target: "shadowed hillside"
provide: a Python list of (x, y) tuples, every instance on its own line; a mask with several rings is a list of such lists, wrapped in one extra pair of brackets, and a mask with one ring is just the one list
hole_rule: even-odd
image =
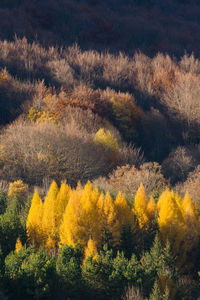
[(12, 40), (16, 33), (20, 38), (25, 36), (31, 41), (36, 40), (45, 45), (71, 45), (76, 42), (80, 45), (82, 49), (95, 49), (100, 50), (109, 49), (113, 51), (122, 50), (130, 54), (139, 49), (143, 52), (149, 55), (154, 55), (159, 51), (178, 56), (182, 56), (186, 50), (189, 53), (193, 52), (198, 56), (200, 52), (200, 17), (200, 3), (196, 0), (169, 0), (165, 1), (151, 0), (117, 0), (102, 1), (96, 0), (80, 0), (76, 1), (68, 0), (37, 0), (33, 1), (19, 0), (2, 0), (0, 6), (0, 38)]

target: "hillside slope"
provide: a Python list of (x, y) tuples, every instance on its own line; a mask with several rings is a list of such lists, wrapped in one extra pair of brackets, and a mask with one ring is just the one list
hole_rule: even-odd
[(37, 0), (33, 1), (19, 0), (3, 0), (0, 5), (0, 38), (12, 40), (15, 34), (21, 37), (26, 36), (30, 41), (37, 40), (45, 45), (71, 45), (76, 42), (84, 49), (94, 49), (103, 50), (108, 49), (113, 51), (122, 50), (130, 54), (139, 49), (143, 52), (149, 55), (155, 55), (158, 51), (163, 52), (178, 56), (182, 56), (186, 50), (189, 53), (194, 52), (197, 57), (200, 52), (200, 17), (200, 3), (196, 0), (171, 0), (163, 1), (153, 0), (149, 1), (145, 0), (140, 1), (136, 0), (101, 1), (97, 0), (45, 0), (41, 1)]

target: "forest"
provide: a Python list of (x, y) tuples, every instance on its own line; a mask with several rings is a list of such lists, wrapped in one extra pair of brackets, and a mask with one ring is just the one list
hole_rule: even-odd
[(101, 2), (97, 0), (73, 0), (45, 1), (5, 0), (0, 3), (0, 226), (0, 300), (45, 300), (49, 299), (90, 300), (200, 300), (200, 88), (199, 24), (200, 3), (194, 0), (168, 0), (162, 3), (156, 0), (134, 0)]

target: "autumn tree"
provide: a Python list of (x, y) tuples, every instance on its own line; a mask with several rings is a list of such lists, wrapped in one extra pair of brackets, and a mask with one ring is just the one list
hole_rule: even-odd
[(37, 247), (44, 243), (43, 229), (42, 226), (43, 208), (43, 204), (41, 199), (37, 191), (38, 190), (36, 190), (33, 196), (30, 209), (28, 215), (26, 224), (27, 234), (29, 241), (33, 242)]
[(63, 215), (65, 211), (65, 209), (68, 203), (70, 196), (71, 189), (64, 181), (63, 183), (62, 181), (61, 186), (57, 195), (56, 200), (55, 211), (56, 209), (55, 216), (56, 227), (59, 228), (60, 225), (62, 221)]
[(87, 245), (87, 247), (85, 249), (85, 259), (86, 259), (91, 256), (92, 256), (94, 260), (96, 258), (98, 254), (97, 249), (95, 243), (92, 239), (89, 239)]
[(24, 194), (25, 196), (28, 190), (28, 186), (26, 184), (25, 185), (21, 179), (10, 183), (9, 186), (8, 197), (10, 198), (15, 195), (19, 196), (20, 197), (24, 197)]
[(158, 223), (161, 236), (162, 239), (165, 243), (168, 239), (172, 247), (172, 250), (173, 254), (178, 255), (178, 253), (181, 258), (180, 254), (183, 255), (185, 251), (182, 246), (182, 242), (184, 241), (186, 232), (186, 228), (183, 216), (179, 206), (176, 200), (176, 194), (173, 193), (173, 191), (166, 190), (160, 197), (160, 198), (158, 202)]
[(116, 213), (117, 211), (116, 217), (120, 225), (120, 234), (122, 234), (123, 228), (131, 226), (129, 227), (132, 229), (134, 229), (135, 222), (133, 213), (124, 196), (121, 192), (119, 192), (115, 200)]
[[(195, 262), (195, 258), (197, 254), (196, 251), (199, 239), (200, 231), (200, 226), (197, 213), (195, 209), (195, 205), (194, 205), (190, 196), (188, 192), (186, 192), (184, 198), (182, 202), (182, 212), (183, 216), (186, 226), (186, 230), (184, 242), (185, 260), (185, 267), (189, 268), (193, 267), (193, 265)], [(193, 253), (192, 260), (191, 258), (191, 250)]]
[(102, 194), (98, 202), (98, 207), (99, 213), (101, 217), (101, 224), (103, 235), (103, 241), (114, 246), (118, 245), (120, 241), (120, 222), (117, 218), (117, 209), (114, 201), (111, 196), (109, 192), (104, 196)]
[(16, 245), (15, 244), (15, 249), (16, 253), (18, 253), (22, 247), (22, 244), (20, 238), (17, 238)]
[(147, 214), (150, 221), (154, 221), (152, 220), (155, 218), (156, 214), (156, 210), (157, 210), (155, 201), (153, 197), (151, 196), (147, 204)]
[(147, 207), (148, 201), (148, 197), (144, 188), (143, 184), (141, 184), (135, 196), (133, 207), (133, 212), (136, 216), (140, 228), (144, 228), (148, 223), (149, 219), (148, 216)]
[(42, 226), (45, 237), (45, 243), (47, 247), (51, 249), (56, 247), (56, 246), (58, 242), (58, 229), (56, 226), (56, 207), (57, 203), (56, 203), (58, 191), (59, 191), (58, 187), (55, 181), (53, 181), (49, 189), (46, 198), (45, 196), (44, 204), (42, 222)]
[(98, 248), (101, 242), (101, 227), (100, 216), (97, 207), (99, 196), (97, 189), (93, 189), (92, 185), (89, 181), (85, 186), (83, 190), (78, 189), (72, 192), (67, 206), (65, 212), (63, 216), (63, 220), (60, 229), (60, 236), (61, 244), (65, 244), (74, 246), (75, 244), (79, 243), (83, 246), (86, 247), (89, 239), (93, 239)]
[(81, 206), (80, 201), (82, 194), (82, 190), (73, 190), (70, 197), (68, 204), (63, 215), (63, 219), (60, 228), (60, 246), (64, 245), (68, 245), (75, 246), (76, 243), (80, 242), (79, 235), (80, 212)]

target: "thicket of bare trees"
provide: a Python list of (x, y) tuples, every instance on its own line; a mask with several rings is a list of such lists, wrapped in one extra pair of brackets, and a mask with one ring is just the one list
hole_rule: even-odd
[[(55, 47), (45, 48), (35, 42), (31, 44), (25, 39), (21, 40), (16, 38), (14, 42), (0, 41), (0, 63), (2, 67), (0, 82), (0, 88), (2, 124), (20, 115), (21, 121), (7, 129), (1, 136), (1, 146), (11, 140), (11, 135), (15, 140), (13, 132), (18, 132), (17, 126), (25, 127), (23, 135), (28, 137), (30, 132), (45, 131), (44, 136), (55, 129), (55, 137), (66, 127), (71, 127), (72, 134), (70, 138), (77, 141), (76, 145), (84, 145), (86, 151), (80, 152), (88, 158), (88, 147), (98, 152), (99, 147), (92, 140), (92, 147), (81, 142), (85, 137), (85, 132), (93, 137), (101, 127), (110, 132), (118, 140), (120, 145), (115, 162), (110, 165), (106, 154), (98, 162), (96, 158), (89, 163), (95, 168), (94, 172), (85, 171), (90, 173), (89, 177), (93, 178), (107, 174), (118, 165), (135, 164), (137, 168), (141, 163), (141, 155), (143, 151), (146, 161), (156, 161), (162, 165), (162, 174), (173, 184), (186, 180), (188, 175), (199, 163), (199, 148), (200, 124), (199, 98), (200, 66), (199, 60), (193, 55), (184, 55), (180, 60), (158, 53), (155, 57), (151, 58), (140, 52), (136, 53), (132, 56), (128, 56), (123, 53), (115, 54), (98, 52), (93, 50), (83, 51), (76, 45), (71, 47), (59, 49)], [(50, 125), (37, 125), (45, 120), (55, 123)], [(80, 175), (75, 180), (88, 177), (86, 175)], [(66, 174), (62, 167), (58, 173)], [(75, 137), (75, 131), (79, 132), (79, 138)], [(98, 163), (104, 161), (99, 170)], [(8, 167), (13, 173), (15, 168)], [(36, 152), (41, 152), (40, 145)], [(49, 176), (47, 172), (41, 176)], [(21, 174), (16, 173), (15, 179)], [(52, 143), (53, 138), (48, 137)], [(49, 126), (52, 130), (45, 129)], [(45, 171), (50, 167), (45, 166)], [(31, 176), (37, 176), (30, 172)]]

